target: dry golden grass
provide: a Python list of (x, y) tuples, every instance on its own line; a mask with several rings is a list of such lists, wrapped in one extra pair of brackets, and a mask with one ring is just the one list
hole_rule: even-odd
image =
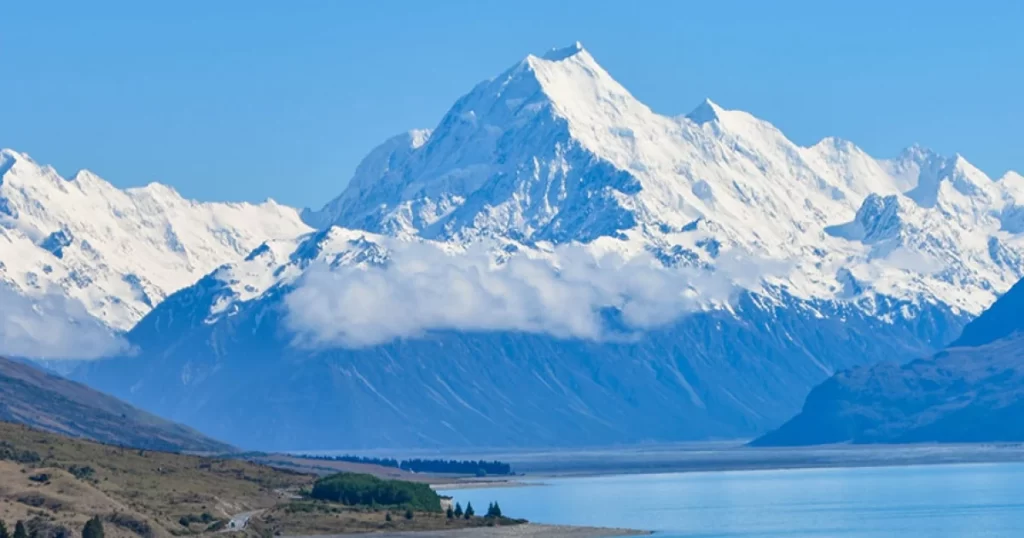
[[(178, 522), (184, 516), (208, 513), (221, 520), (244, 511), (269, 508), (289, 498), (292, 492), (312, 484), (314, 476), (281, 470), (248, 462), (114, 447), (39, 431), (9, 423), (0, 423), (0, 454), (7, 452), (7, 460), (0, 463), (0, 512), (11, 526), (16, 519), (39, 517), (67, 526), (77, 535), (85, 520), (94, 514), (120, 521), (120, 525), (110, 521), (104, 526), (115, 534), (162, 536), (202, 532), (210, 524), (196, 523), (186, 527)], [(31, 480), (40, 475), (48, 475), (48, 481)], [(36, 455), (40, 461), (32, 461), (23, 454)], [(93, 470), (87, 475), (80, 470), (87, 467)], [(78, 469), (79, 478), (70, 474)], [(135, 527), (134, 533), (125, 527)]]

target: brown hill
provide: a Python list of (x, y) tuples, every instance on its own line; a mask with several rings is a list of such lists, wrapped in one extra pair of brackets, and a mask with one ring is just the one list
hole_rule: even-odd
[(0, 422), (0, 517), (11, 527), (16, 520), (25, 520), (43, 538), (77, 535), (88, 517), (101, 516), (108, 536), (162, 537), (198, 533), (228, 525), (232, 517), (245, 512), (269, 508), (289, 499), (300, 487), (310, 487), (315, 477), (238, 460), (213, 458), (110, 446), (33, 429), (23, 425)]
[(115, 398), (21, 362), (0, 358), (0, 420), (25, 424), (40, 429), (75, 437), (82, 437), (109, 444), (164, 451), (221, 452), (232, 450), (230, 446), (205, 436), (189, 428), (160, 418), (135, 408)]

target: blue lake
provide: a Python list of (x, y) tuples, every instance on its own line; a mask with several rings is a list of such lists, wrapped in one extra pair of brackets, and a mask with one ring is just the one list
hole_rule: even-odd
[(506, 516), (527, 518), (533, 522), (619, 527), (653, 530), (663, 537), (838, 537), (849, 538), (1024, 537), (1024, 463), (894, 467), (712, 472), (547, 479), (542, 484), (519, 487), (444, 491), (465, 506), (470, 501), (478, 513), (484, 513), (489, 502), (498, 501)]

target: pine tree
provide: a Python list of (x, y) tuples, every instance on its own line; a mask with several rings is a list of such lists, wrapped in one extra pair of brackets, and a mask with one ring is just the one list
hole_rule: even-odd
[(11, 538), (8, 530), (5, 523), (1, 520), (0, 521), (0, 538)]
[(391, 512), (387, 512), (385, 517), (385, 521), (387, 522), (391, 522), (392, 521), (392, 517), (390, 513)]
[(82, 531), (82, 538), (104, 538), (104, 532), (102, 522), (98, 516), (95, 516), (86, 523)]
[(407, 520), (411, 520), (414, 518), (414, 514), (411, 509), (407, 509), (405, 513), (405, 519)]
[(25, 527), (24, 522), (19, 519), (16, 523), (15, 530), (12, 538), (28, 538), (28, 534)]
[(465, 512), (465, 519), (468, 520), (472, 518), (475, 514), (475, 512), (472, 506), (472, 505), (470, 501), (467, 505)]
[[(450, 505), (447, 509), (446, 514), (447, 519), (453, 519), (455, 515), (453, 509)], [(1, 536), (0, 537), (1, 538), (5, 538), (7, 537)]]
[(487, 513), (485, 517), (492, 518), (501, 518), (502, 516), (501, 510), (497, 502), (492, 502), (494, 503), (489, 504)]
[(464, 513), (460, 503), (457, 502), (455, 506), (454, 512), (454, 516), (458, 518), (462, 517)]

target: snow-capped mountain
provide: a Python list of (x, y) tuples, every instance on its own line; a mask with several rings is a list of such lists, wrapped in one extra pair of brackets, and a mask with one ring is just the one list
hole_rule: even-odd
[(859, 289), (907, 299), (927, 298), (976, 315), (1021, 276), (1023, 181), (1016, 173), (994, 182), (960, 156), (945, 158), (915, 146), (893, 160), (876, 160), (850, 142), (828, 138), (811, 147), (798, 146), (772, 125), (744, 112), (724, 109), (709, 100), (684, 117), (659, 116), (622, 87), (578, 44), (538, 57), (532, 55), (494, 79), (482, 83), (457, 102), (433, 131), (418, 131), (389, 140), (363, 161), (345, 192), (318, 212), (307, 212), (307, 222), (321, 227), (329, 223), (377, 232), (463, 242), (485, 235), (510, 238), (525, 242), (596, 242), (619, 252), (683, 253), (689, 263), (714, 264), (717, 253), (738, 247), (759, 257), (795, 263), (793, 276), (783, 281), (791, 293), (806, 298), (849, 296), (846, 282), (857, 280)]
[[(89, 171), (80, 171), (69, 178), (61, 177), (54, 169), (36, 163), (26, 155), (7, 149), (0, 151), (0, 286), (33, 310), (56, 297), (62, 304), (80, 306), (90, 319), (115, 332), (129, 330), (155, 306), (172, 293), (191, 284), (221, 264), (239, 260), (264, 241), (276, 237), (294, 237), (309, 230), (294, 209), (269, 201), (259, 205), (243, 204), (201, 203), (185, 199), (169, 187), (154, 183), (142, 188), (119, 190)], [(6, 321), (23, 314), (10, 312), (11, 300), (1, 307)], [(14, 329), (0, 332), (0, 340), (16, 337)], [(57, 319), (68, 314), (56, 311)]]
[(578, 44), (525, 60), (459, 99), (436, 127), (393, 137), (367, 156), (340, 197), (302, 217), (319, 232), (269, 242), (168, 298), (127, 335), (140, 356), (90, 365), (78, 375), (101, 388), (239, 445), (273, 448), (325, 448), (430, 445), (571, 445), (752, 435), (776, 425), (795, 412), (808, 389), (838, 370), (878, 360), (927, 354), (954, 339), (967, 320), (984, 309), (1022, 274), (1024, 181), (1014, 173), (993, 181), (958, 155), (949, 159), (915, 146), (890, 161), (871, 157), (851, 143), (833, 138), (802, 148), (765, 120), (706, 101), (685, 117), (661, 116), (634, 98)]

